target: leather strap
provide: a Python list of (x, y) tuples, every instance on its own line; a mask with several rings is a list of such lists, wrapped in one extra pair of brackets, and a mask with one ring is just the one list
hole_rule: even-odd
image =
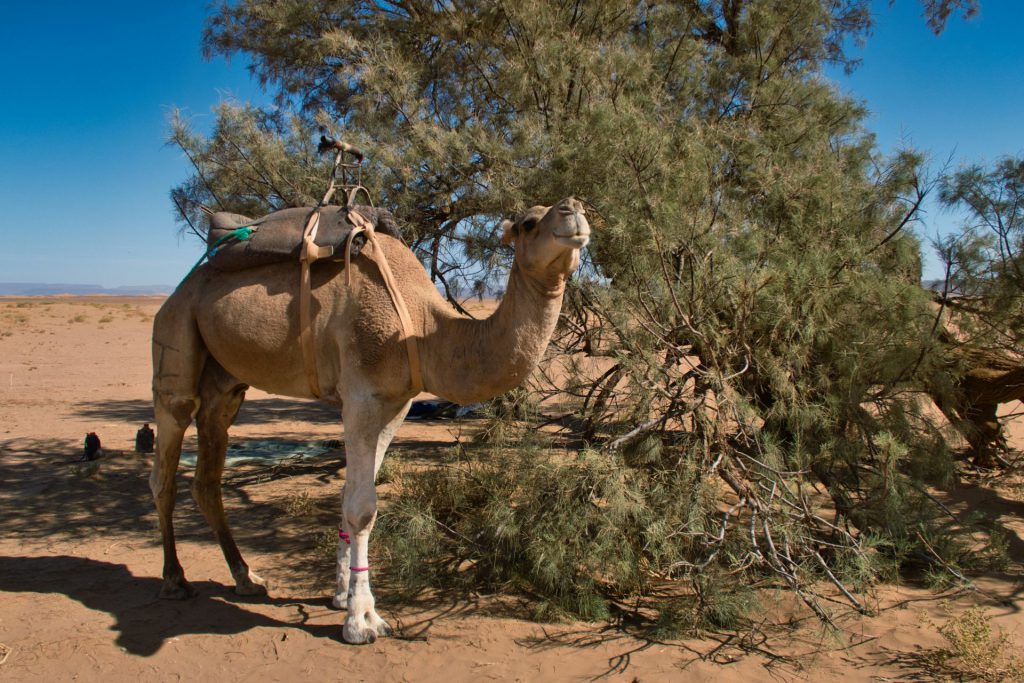
[(348, 220), (354, 226), (346, 241), (345, 254), (346, 284), (351, 286), (351, 242), (358, 233), (366, 234), (366, 244), (369, 248), (362, 251), (377, 265), (396, 310), (402, 326), (401, 335), (406, 343), (409, 361), (412, 389), (418, 394), (424, 390), (419, 352), (410, 314), (383, 251), (376, 238), (373, 225), (353, 208), (348, 209)]
[(301, 270), (299, 304), (299, 329), (300, 343), (305, 371), (311, 392), (317, 398), (321, 397), (315, 354), (314, 337), (311, 318), (311, 264), (318, 259), (333, 255), (333, 247), (329, 246), (320, 247), (314, 243), (319, 228), (320, 212), (319, 207), (311, 213), (304, 230), (300, 259)]
[[(351, 285), (351, 261), (352, 241), (357, 234), (365, 234), (368, 249), (363, 251), (377, 266), (394, 305), (402, 326), (401, 335), (406, 343), (409, 361), (412, 389), (418, 394), (424, 390), (419, 352), (410, 314), (383, 251), (376, 239), (373, 224), (354, 209), (348, 208), (348, 220), (353, 226), (346, 240), (344, 256), (347, 286)], [(316, 246), (315, 239), (319, 226), (320, 212), (318, 207), (310, 216), (304, 230), (300, 261), (301, 270), (299, 304), (299, 335), (304, 367), (311, 393), (317, 398), (321, 397), (315, 354), (315, 348), (311, 317), (311, 264), (317, 260), (333, 256), (333, 246)]]

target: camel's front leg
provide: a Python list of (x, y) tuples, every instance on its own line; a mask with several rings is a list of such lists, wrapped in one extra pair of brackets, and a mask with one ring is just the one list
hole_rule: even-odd
[[(331, 603), (337, 609), (342, 609), (347, 607), (350, 573), (351, 543), (348, 525), (344, 520), (344, 513), (342, 513), (342, 525), (339, 528), (339, 536), (336, 554), (336, 591)], [(344, 509), (345, 491), (343, 487), (340, 499), (342, 511)]]
[(339, 589), (344, 588), (347, 595), (347, 613), (342, 637), (349, 643), (372, 643), (377, 637), (389, 634), (391, 630), (387, 623), (377, 614), (369, 580), (370, 569), (368, 543), (377, 513), (377, 497), (375, 487), (375, 477), (386, 450), (409, 408), (409, 401), (396, 404), (365, 397), (344, 401), (343, 416), (345, 427), (346, 465), (346, 480), (342, 503), (343, 524), (342, 531), (346, 536), (339, 539), (340, 547), (349, 542), (348, 568), (341, 559), (337, 570), (342, 574), (348, 573), (348, 581), (339, 576)]

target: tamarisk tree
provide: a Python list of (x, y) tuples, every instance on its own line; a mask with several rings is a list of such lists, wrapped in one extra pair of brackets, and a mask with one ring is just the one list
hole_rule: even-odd
[[(656, 580), (690, 581), (701, 618), (729, 624), (713, 598), (768, 575), (787, 584), (825, 621), (821, 585), (863, 612), (869, 607), (858, 594), (878, 576), (914, 566), (954, 567), (959, 547), (943, 531), (924, 484), (947, 481), (951, 470), (941, 434), (923, 418), (919, 387), (940, 365), (932, 350), (936, 316), (919, 281), (919, 244), (911, 231), (928, 184), (912, 151), (882, 158), (862, 125), (866, 111), (822, 76), (825, 65), (856, 66), (843, 48), (867, 35), (871, 21), (866, 0), (694, 0), (690, 2), (423, 0), (368, 2), (244, 0), (221, 5), (212, 16), (203, 41), (209, 54), (246, 55), (261, 83), (277, 96), (274, 108), (223, 105), (210, 135), (196, 134), (185, 120), (175, 120), (172, 137), (193, 162), (196, 173), (171, 193), (186, 225), (200, 232), (199, 204), (245, 213), (313, 202), (325, 172), (308, 143), (320, 126), (371, 152), (365, 181), (410, 228), (414, 246), (430, 273), (452, 299), (508, 262), (492, 230), (503, 213), (572, 193), (588, 200), (596, 229), (584, 272), (571, 286), (553, 356), (534, 383), (546, 420), (560, 423), (576, 456), (557, 461), (542, 453), (459, 459), (446, 477), (412, 488), (393, 505), (395, 564), (421, 576), (470, 562), (473, 579), (529, 591), (557, 609), (594, 616), (612, 599), (649, 593)], [(927, 2), (925, 8), (938, 31), (952, 10), (972, 11), (974, 2)], [(666, 624), (691, 607), (660, 606)]]
[(1005, 445), (997, 412), (999, 404), (1024, 399), (1024, 251), (1024, 159), (1010, 157), (999, 160), (990, 170), (978, 165), (967, 166), (941, 180), (939, 196), (944, 205), (964, 211), (965, 219), (960, 229), (939, 240), (936, 246), (947, 272), (941, 292), (935, 296), (952, 324), (943, 333), (956, 389), (938, 404), (967, 437), (977, 465), (992, 466), (999, 460), (998, 450)]

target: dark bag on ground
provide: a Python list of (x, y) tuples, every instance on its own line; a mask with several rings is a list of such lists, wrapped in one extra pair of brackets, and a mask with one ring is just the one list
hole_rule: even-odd
[[(209, 254), (208, 260), (213, 268), (223, 271), (235, 271), (283, 261), (299, 261), (303, 232), (314, 209), (310, 206), (280, 210), (258, 219), (253, 219), (237, 214), (225, 212), (214, 213), (211, 217), (207, 240), (208, 249), (212, 249), (217, 242), (240, 227), (255, 226), (256, 230), (245, 240), (229, 239)], [(344, 244), (353, 227), (346, 219), (346, 207), (326, 206), (320, 209), (320, 220), (315, 242), (318, 246), (333, 246), (335, 259), (344, 260)], [(402, 240), (400, 229), (394, 216), (387, 210), (365, 206), (356, 206), (356, 210), (371, 223), (376, 231), (387, 234)], [(358, 234), (353, 240), (352, 251), (354, 257), (366, 239)]]
[(146, 423), (137, 432), (135, 442), (135, 451), (141, 453), (152, 453), (154, 449), (155, 439), (155, 433)]

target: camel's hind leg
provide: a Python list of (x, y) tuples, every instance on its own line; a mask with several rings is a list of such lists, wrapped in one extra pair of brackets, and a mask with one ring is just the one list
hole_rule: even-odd
[(192, 486), (192, 494), (220, 544), (226, 561), (236, 583), (235, 592), (241, 595), (257, 595), (267, 593), (264, 581), (251, 572), (241, 555), (228, 526), (223, 504), (221, 483), (225, 460), (229, 427), (234, 423), (248, 387), (225, 371), (211, 356), (207, 361), (200, 382), (200, 408), (196, 417), (199, 448), (195, 475)]
[(197, 392), (200, 370), (205, 359), (205, 352), (186, 300), (172, 295), (158, 313), (154, 322), (153, 343), (153, 377), (154, 411), (157, 430), (157, 440), (150, 486), (158, 513), (164, 552), (163, 581), (159, 596), (168, 599), (185, 599), (195, 592), (185, 579), (184, 573), (177, 557), (173, 524), (173, 514), (177, 491), (176, 472), (185, 431), (190, 424), (199, 404)]
[(163, 582), (158, 596), (167, 599), (183, 599), (194, 595), (195, 591), (185, 579), (184, 573), (177, 557), (174, 531), (172, 518), (177, 494), (176, 472), (184, 433), (191, 421), (193, 404), (186, 400), (175, 402), (161, 402), (158, 397), (155, 407), (155, 415), (158, 434), (153, 468), (150, 478), (150, 486), (158, 513), (164, 553)]

